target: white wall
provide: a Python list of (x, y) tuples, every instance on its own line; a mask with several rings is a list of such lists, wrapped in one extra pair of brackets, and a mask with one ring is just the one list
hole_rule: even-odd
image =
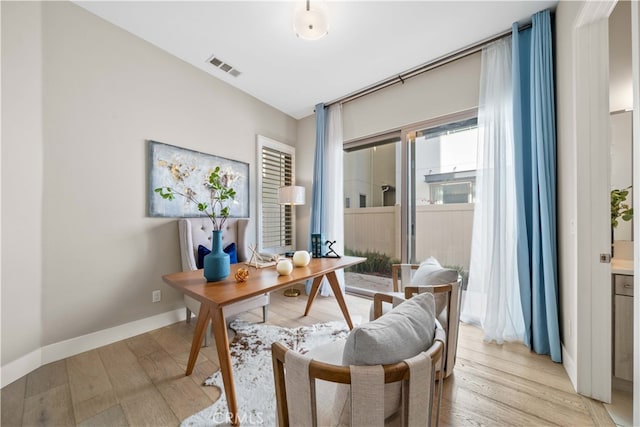
[[(174, 219), (147, 218), (147, 138), (251, 163), (251, 218), (256, 218), (255, 189), (255, 134), (261, 134), (291, 145), (296, 145), (297, 121), (68, 2), (43, 2), (41, 18), (38, 14), (39, 4), (2, 2), (3, 142), (3, 206), (2, 367), (33, 349), (169, 312), (182, 306), (182, 295), (163, 284), (160, 276), (180, 269), (177, 226)], [(152, 304), (150, 296), (153, 289), (162, 289), (162, 303)]]
[(1, 2), (2, 53), (2, 191), (2, 278), (1, 295), (2, 349), (1, 356), (2, 364), (38, 350), (41, 344), (42, 329), (41, 314), (42, 261), (43, 183), (42, 86), (42, 33), (40, 24), (42, 16), (42, 4), (35, 2)]
[[(477, 107), (479, 95), (480, 52), (459, 60), (445, 65), (408, 80), (403, 84), (397, 84), (343, 105), (343, 124), (345, 141), (371, 135), (412, 124)], [(305, 185), (309, 195), (313, 178), (313, 163), (315, 143), (315, 119), (313, 115), (298, 121), (298, 138), (296, 156), (296, 174), (299, 185)], [(309, 227), (308, 218), (310, 210), (310, 203), (298, 208), (297, 240), (299, 245), (306, 247), (309, 237)]]
[(576, 332), (577, 312), (577, 237), (576, 232), (577, 200), (576, 196), (577, 180), (576, 154), (578, 147), (575, 127), (574, 82), (572, 81), (574, 48), (573, 29), (575, 20), (582, 7), (581, 2), (560, 2), (556, 10), (555, 19), (555, 46), (557, 129), (557, 165), (558, 215), (557, 219), (559, 275), (561, 336), (563, 347), (563, 361), (575, 386), (575, 366), (577, 354), (577, 336)]
[(397, 84), (374, 93), (347, 103), (343, 107), (344, 137), (345, 141), (399, 128), (406, 125), (477, 107), (479, 95), (480, 52), (450, 63), (410, 79), (406, 80), (404, 84)]
[(298, 126), (296, 150), (296, 184), (306, 187), (306, 204), (296, 207), (296, 240), (297, 248), (311, 250), (310, 243), (310, 213), (312, 198), (312, 190), (316, 131), (315, 120), (315, 116), (311, 115), (298, 121)]

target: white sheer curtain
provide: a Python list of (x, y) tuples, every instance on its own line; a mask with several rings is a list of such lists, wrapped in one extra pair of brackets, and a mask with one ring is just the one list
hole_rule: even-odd
[(469, 280), (461, 317), (463, 321), (480, 325), (484, 329), (485, 340), (501, 343), (507, 340), (521, 340), (524, 335), (524, 323), (520, 299), (516, 250), (517, 233), (513, 127), (511, 37), (490, 44), (484, 48), (482, 54), (480, 93), (480, 105), (478, 113), (478, 167)]
[[(331, 248), (340, 255), (344, 255), (344, 243), (343, 168), (343, 140), (342, 105), (336, 104), (329, 107), (327, 113), (325, 131), (325, 149), (324, 198), (325, 204), (324, 208), (325, 226), (325, 239), (337, 242)], [(327, 283), (323, 283), (319, 294), (326, 296), (333, 294)], [(343, 269), (335, 273), (344, 291), (344, 278)]]

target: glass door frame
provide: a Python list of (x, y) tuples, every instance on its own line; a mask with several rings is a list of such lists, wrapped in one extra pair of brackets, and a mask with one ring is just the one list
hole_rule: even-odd
[(401, 223), (400, 227), (401, 237), (401, 263), (419, 262), (411, 259), (415, 256), (416, 223), (415, 184), (414, 182), (415, 168), (415, 143), (416, 135), (419, 131), (451, 123), (465, 120), (477, 117), (478, 112), (477, 108), (469, 109), (424, 121), (401, 128), (401, 184), (400, 195)]

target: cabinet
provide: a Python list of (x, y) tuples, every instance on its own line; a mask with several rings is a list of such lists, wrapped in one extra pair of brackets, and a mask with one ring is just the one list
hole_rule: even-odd
[(614, 375), (615, 377), (629, 381), (633, 380), (633, 275), (627, 275), (615, 274), (614, 278)]

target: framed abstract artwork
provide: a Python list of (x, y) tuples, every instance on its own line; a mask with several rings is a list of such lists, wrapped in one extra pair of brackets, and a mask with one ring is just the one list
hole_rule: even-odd
[(183, 148), (155, 141), (149, 141), (149, 165), (148, 214), (152, 217), (196, 217), (207, 216), (198, 210), (196, 205), (185, 198), (177, 198), (172, 201), (163, 199), (154, 189), (161, 187), (169, 187), (178, 192), (192, 195), (194, 199), (208, 203), (208, 191), (205, 185), (209, 175), (216, 167), (220, 167), (224, 181), (236, 191), (236, 198), (229, 204), (230, 210), (230, 217), (243, 218), (249, 218), (249, 164), (247, 163)]

